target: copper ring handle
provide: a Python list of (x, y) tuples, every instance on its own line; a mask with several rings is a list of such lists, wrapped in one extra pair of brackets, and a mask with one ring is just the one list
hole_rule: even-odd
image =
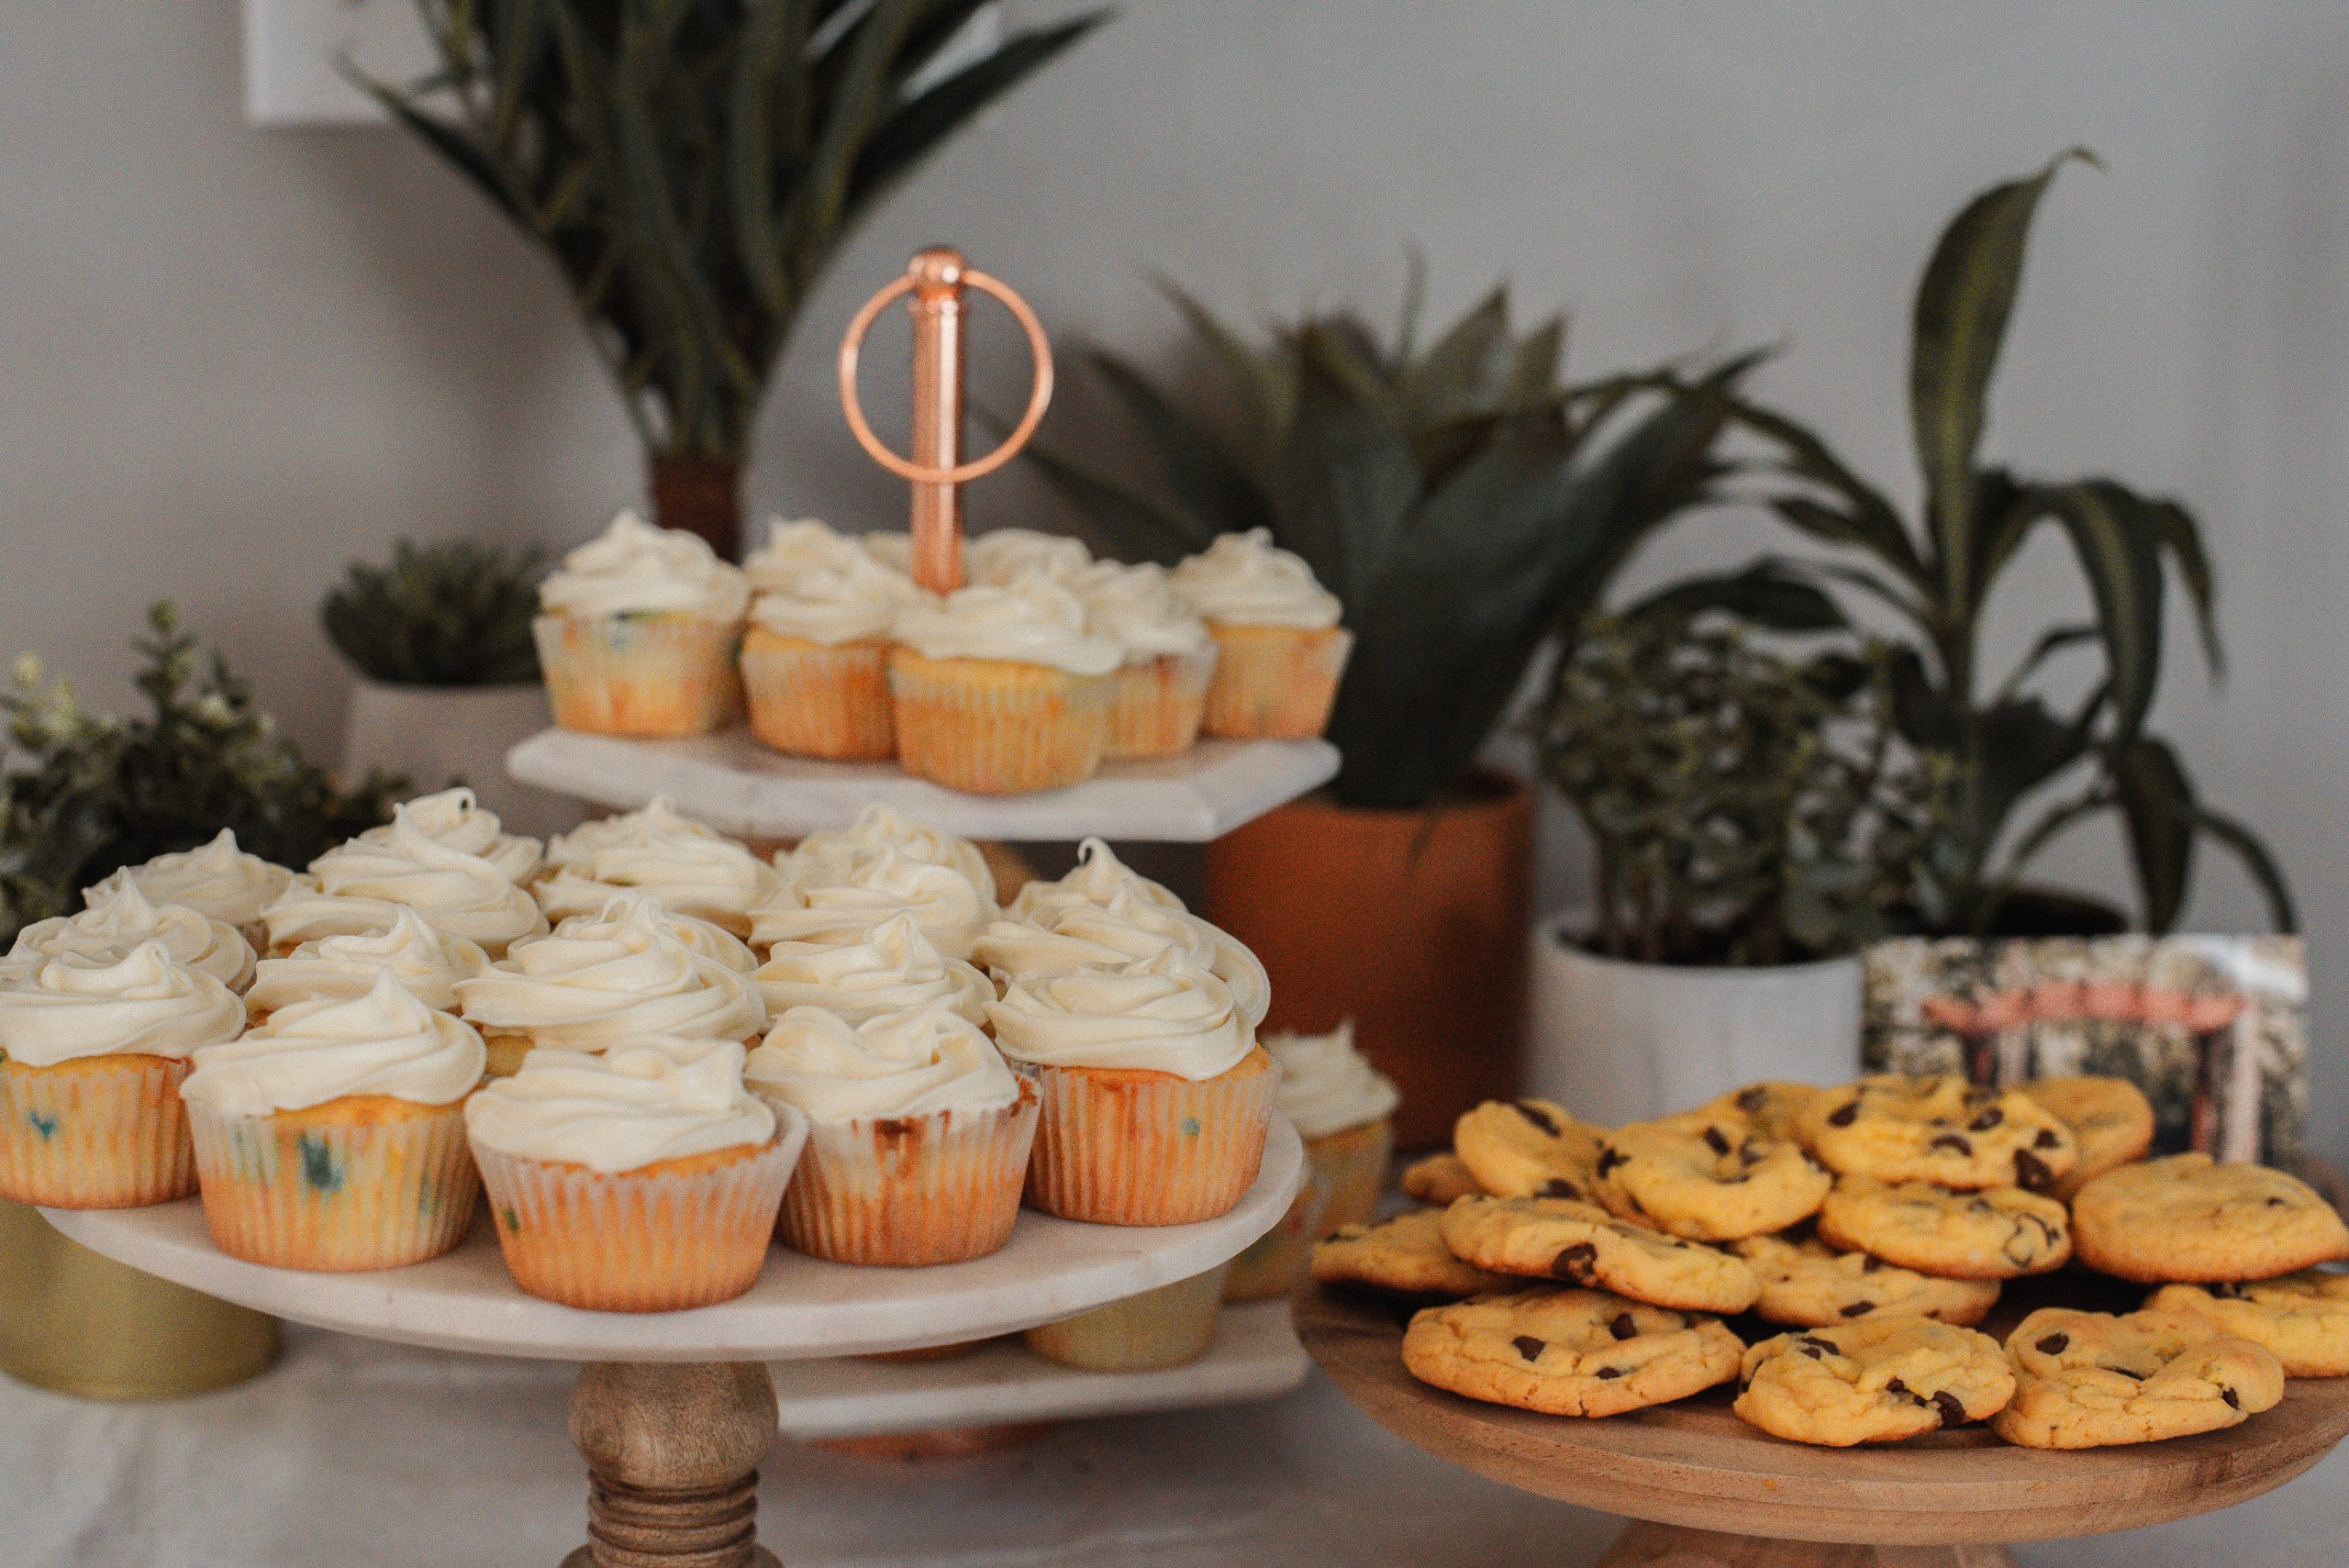
[(1007, 285), (983, 272), (964, 267), (960, 280), (996, 298), (1015, 317), (1027, 337), (1034, 367), (1033, 386), (1024, 415), (1006, 439), (988, 454), (947, 469), (921, 467), (887, 448), (872, 429), (860, 405), (857, 384), (860, 350), (864, 336), (885, 307), (917, 286), (918, 279), (910, 273), (899, 277), (873, 295), (852, 318), (838, 357), (838, 380), (841, 400), (851, 431), (867, 454), (879, 465), (902, 478), (918, 484), (959, 484), (985, 476), (1007, 463), (1031, 438), (1049, 405), (1053, 388), (1053, 363), (1043, 326), (1026, 302)]

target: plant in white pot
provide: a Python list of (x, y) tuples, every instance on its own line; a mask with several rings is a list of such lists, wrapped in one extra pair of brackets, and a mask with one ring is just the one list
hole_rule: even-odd
[(348, 713), (343, 764), (352, 777), (374, 766), (406, 776), (422, 790), (463, 783), (518, 830), (541, 835), (574, 827), (582, 815), (574, 804), (509, 780), (503, 766), (507, 750), (551, 722), (530, 628), (546, 554), (535, 546), (509, 551), (463, 539), (422, 544), (401, 540), (387, 565), (354, 562), (320, 606), (320, 620), (329, 639), (357, 673)]
[(1902, 745), (1890, 721), (1887, 654), (1841, 637), (1825, 649), (1761, 631), (1723, 605), (1758, 616), (1775, 631), (1814, 631), (1833, 625), (1831, 606), (1768, 569), (1669, 591), (1619, 617), (1594, 616), (1560, 656), (1531, 726), (1545, 773), (1575, 810), (1595, 848), (1596, 884), (1589, 910), (1536, 922), (1532, 958), (1529, 1088), (1609, 1125), (1664, 1114), (1759, 1078), (1837, 1082), (1856, 1072), (1862, 976), (1858, 950), (1901, 925), (1949, 793), (1947, 760)]

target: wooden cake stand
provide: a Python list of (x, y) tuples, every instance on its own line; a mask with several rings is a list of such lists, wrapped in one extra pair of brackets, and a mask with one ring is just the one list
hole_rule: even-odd
[(1779, 1440), (1747, 1426), (1731, 1412), (1728, 1387), (1670, 1406), (1598, 1420), (1552, 1417), (1465, 1399), (1416, 1382), (1401, 1365), (1399, 1315), (1364, 1299), (1315, 1289), (1298, 1298), (1295, 1313), (1303, 1344), (1353, 1401), (1386, 1429), (1446, 1461), (1526, 1491), (1632, 1519), (1599, 1568), (2014, 1568), (2005, 1544), (2125, 1529), (2205, 1513), (2261, 1495), (2309, 1469), (2349, 1431), (2349, 1379), (2290, 1381), (2283, 1403), (2232, 1429), (2156, 1443), (2057, 1453), (2009, 1446), (1978, 1426), (1884, 1448), (1831, 1450)]
[(1304, 1160), (1297, 1133), (1275, 1117), (1258, 1179), (1232, 1211), (1214, 1220), (1172, 1228), (1123, 1228), (1074, 1223), (1023, 1210), (1007, 1248), (970, 1262), (919, 1269), (852, 1268), (773, 1249), (759, 1283), (742, 1298), (694, 1311), (640, 1315), (579, 1311), (523, 1295), (508, 1278), (484, 1216), (457, 1251), (426, 1263), (377, 1273), (330, 1274), (267, 1268), (227, 1257), (211, 1245), (196, 1199), (135, 1210), (42, 1212), (72, 1240), (128, 1266), (281, 1318), (370, 1338), (495, 1355), (583, 1362), (570, 1407), (571, 1434), (591, 1470), (587, 1543), (565, 1559), (565, 1568), (775, 1568), (778, 1560), (755, 1542), (756, 1465), (778, 1435), (776, 1397), (765, 1362), (904, 1350), (1015, 1331), (1199, 1273), (1235, 1255), (1278, 1223), (1295, 1195)]

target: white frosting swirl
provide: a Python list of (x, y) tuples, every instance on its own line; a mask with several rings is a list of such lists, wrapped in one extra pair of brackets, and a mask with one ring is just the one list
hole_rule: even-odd
[(1103, 840), (1091, 836), (1080, 841), (1077, 865), (1057, 881), (1034, 880), (1021, 887), (1007, 908), (1011, 917), (1035, 922), (1047, 907), (1078, 903), (1108, 906), (1122, 891), (1133, 900), (1182, 913), (1186, 909), (1181, 899), (1163, 884), (1137, 874), (1125, 865)]
[(137, 1054), (184, 1059), (199, 1048), (234, 1038), (245, 1027), (243, 1004), (213, 976), (174, 962), (161, 939), (150, 939), (125, 951), (61, 950), (0, 981), (0, 1057), (37, 1068), (106, 1054)]
[(690, 532), (650, 527), (634, 511), (622, 511), (600, 537), (571, 551), (540, 587), (540, 602), (545, 614), (582, 617), (669, 613), (718, 622), (740, 621), (751, 592), (740, 570), (718, 559), (705, 541)]
[(1045, 976), (1014, 979), (986, 1009), (994, 1036), (1007, 1058), (1037, 1065), (1159, 1071), (1198, 1082), (1236, 1067), (1254, 1048), (1253, 1033), (1223, 982), (1178, 950), (1171, 947), (1115, 968), (1094, 964)]
[(1243, 533), (1230, 533), (1218, 537), (1205, 552), (1186, 559), (1173, 570), (1170, 580), (1175, 591), (1208, 621), (1247, 626), (1273, 626), (1316, 629), (1336, 627), (1341, 616), (1341, 602), (1317, 581), (1303, 558), (1272, 544), (1269, 529), (1258, 528)]
[(1284, 1032), (1265, 1036), (1261, 1042), (1281, 1069), (1276, 1105), (1304, 1138), (1319, 1138), (1373, 1123), (1392, 1114), (1400, 1098), (1394, 1082), (1377, 1072), (1354, 1046), (1353, 1023), (1349, 1019), (1329, 1033), (1309, 1035)]
[(751, 623), (777, 635), (800, 638), (830, 646), (886, 637), (899, 610), (922, 596), (906, 573), (883, 565), (855, 541), (813, 518), (791, 522), (773, 521), (768, 543), (745, 562), (744, 572), (757, 594), (750, 611)]
[(1251, 950), (1220, 929), (1183, 910), (1144, 901), (1121, 885), (1105, 905), (1075, 900), (1040, 905), (1031, 920), (1001, 919), (990, 924), (974, 945), (973, 958), (1004, 982), (1074, 969), (1089, 964), (1115, 967), (1173, 947), (1224, 982), (1251, 1030), (1261, 1024), (1269, 1007), (1270, 984), (1264, 969)]
[(882, 566), (911, 578), (912, 546), (911, 534), (907, 530), (877, 530), (854, 536), (854, 541)]
[[(321, 893), (331, 898), (378, 900), (408, 906), (436, 929), (476, 942), (495, 957), (515, 940), (547, 929), (534, 899), (489, 860), (436, 840), (419, 827), (404, 806), (395, 809), (393, 823), (328, 851), (307, 868)], [(263, 916), (269, 920), (273, 945), (283, 940), (275, 906)]]
[(774, 868), (737, 841), (677, 813), (665, 797), (658, 796), (640, 810), (589, 823), (550, 842), (546, 854), (552, 872), (533, 888), (540, 907), (553, 919), (599, 912), (616, 891), (633, 890), (650, 895), (672, 910), (714, 923), (740, 937), (751, 930), (751, 910), (779, 893), (784, 881)]
[(899, 912), (860, 933), (847, 928), (815, 940), (777, 942), (754, 977), (771, 1018), (800, 1006), (822, 1006), (853, 1026), (875, 1016), (938, 1004), (976, 1023), (984, 1018), (984, 1005), (996, 995), (988, 980), (969, 963), (940, 955), (910, 914)]
[(1146, 663), (1161, 657), (1194, 655), (1215, 646), (1200, 616), (1174, 591), (1164, 569), (1153, 563), (1129, 564), (1107, 561), (1094, 562), (1068, 580), (1085, 607), (1088, 629), (1117, 641), (1126, 663)]
[(25, 970), (43, 957), (71, 951), (92, 956), (119, 958), (147, 940), (161, 940), (173, 962), (207, 974), (239, 994), (254, 977), (254, 953), (235, 927), (182, 905), (151, 903), (136, 881), (122, 881), (101, 895), (94, 889), (91, 904), (73, 915), (49, 917), (22, 927), (3, 967)]
[[(591, 939), (612, 936), (622, 925), (648, 921), (700, 957), (748, 976), (758, 969), (761, 960), (744, 941), (716, 923), (672, 910), (648, 891), (612, 892), (597, 912), (565, 917), (551, 934), (576, 939)], [(532, 937), (516, 942), (513, 951), (545, 938)]]
[(479, 1035), (463, 1021), (427, 1006), (388, 970), (378, 970), (373, 985), (354, 997), (324, 996), (288, 1005), (240, 1038), (196, 1051), (194, 1070), (182, 1085), (183, 1097), (230, 1115), (254, 1117), (316, 1106), (347, 1096), (378, 1095), (424, 1106), (448, 1106), (472, 1091), (484, 1073), (486, 1052)]
[(1090, 566), (1094, 558), (1086, 545), (1076, 538), (1022, 528), (996, 528), (965, 541), (965, 577), (969, 583), (1007, 585), (1031, 570), (1055, 579), (1064, 579)]
[(464, 1112), (469, 1136), (477, 1146), (511, 1156), (584, 1166), (606, 1173), (637, 1170), (651, 1164), (740, 1146), (763, 1147), (775, 1137), (777, 1119), (772, 1108), (743, 1087), (744, 1048), (740, 1042), (648, 1040), (601, 1055), (544, 1048), (529, 1052), (516, 1075), (492, 1081), (467, 1100)]
[[(539, 870), (543, 848), (538, 840), (504, 833), (500, 817), (480, 805), (472, 789), (456, 787), (409, 800), (395, 809), (395, 817), (402, 817), (417, 831), (440, 844), (485, 860), (514, 883), (526, 883)], [(389, 825), (367, 829), (353, 841), (376, 841), (389, 836)]]
[(366, 931), (332, 934), (300, 944), (289, 955), (261, 960), (247, 1001), (250, 1011), (258, 1016), (317, 998), (352, 1000), (370, 994), (383, 975), (389, 974), (428, 1008), (454, 1010), (456, 983), (484, 972), (490, 962), (479, 944), (434, 930), (415, 911), (399, 906), (381, 905), (389, 916), (384, 924)]
[(818, 885), (833, 879), (832, 872), (853, 862), (858, 852), (891, 843), (911, 860), (955, 870), (972, 884), (983, 903), (991, 907), (997, 895), (994, 876), (983, 852), (971, 840), (907, 819), (877, 802), (863, 807), (849, 828), (818, 830), (805, 837), (793, 850), (776, 859), (786, 884)]
[(1116, 642), (1086, 631), (1084, 606), (1068, 588), (1030, 569), (1008, 584), (976, 584), (940, 598), (918, 601), (901, 611), (894, 627), (896, 639), (930, 658), (992, 660), (1053, 667), (1082, 676), (1103, 676), (1117, 669), (1122, 657)]
[(282, 955), (330, 936), (368, 936), (387, 929), (406, 906), (379, 898), (328, 895), (319, 890), (315, 877), (301, 873), (287, 890), (262, 910), (262, 922), (266, 929), (268, 948)]
[(799, 1108), (814, 1122), (826, 1124), (998, 1110), (1019, 1099), (1019, 1084), (996, 1050), (975, 1025), (943, 1006), (879, 1015), (853, 1025), (823, 1007), (796, 1006), (785, 1013), (747, 1061), (746, 1079), (751, 1088)]
[(958, 870), (916, 859), (892, 840), (813, 862), (807, 880), (786, 884), (776, 899), (753, 910), (751, 940), (758, 947), (785, 942), (852, 940), (894, 913), (909, 913), (937, 951), (954, 958), (966, 958), (980, 929), (995, 913), (994, 904)]
[(258, 921), (262, 908), (289, 887), (295, 873), (241, 851), (232, 829), (223, 828), (209, 842), (189, 851), (161, 854), (139, 865), (122, 868), (84, 892), (85, 905), (95, 906), (126, 883), (134, 884), (153, 903), (180, 905), (231, 926), (243, 927)]
[(517, 947), (507, 958), (456, 987), (462, 1015), (484, 1029), (528, 1035), (536, 1045), (602, 1051), (650, 1035), (746, 1040), (765, 1028), (765, 1008), (751, 982), (735, 969), (696, 953), (667, 929), (657, 906), (637, 901), (610, 921), (567, 922), (560, 931)]

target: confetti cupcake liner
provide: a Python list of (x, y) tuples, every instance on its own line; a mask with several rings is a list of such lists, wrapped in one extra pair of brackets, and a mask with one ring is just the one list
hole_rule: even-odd
[(1105, 760), (1141, 760), (1177, 755), (1192, 747), (1199, 734), (1219, 655), (1213, 644), (1192, 655), (1163, 655), (1146, 662), (1123, 666), (1113, 676), (1108, 737), (1104, 751)]
[(752, 628), (746, 633), (740, 659), (751, 731), (763, 744), (785, 753), (842, 761), (884, 761), (896, 755), (895, 728), (887, 676), (887, 646), (878, 641), (855, 641), (834, 646)]
[(1038, 1118), (1036, 1092), (1023, 1082), (1014, 1105), (978, 1114), (956, 1113), (815, 1126), (785, 1197), (779, 1227), (783, 1240), (795, 1250), (829, 1261), (863, 1265), (918, 1266), (963, 1261), (996, 1251), (1008, 1240), (1017, 1217)]
[(676, 738), (708, 733), (729, 723), (741, 704), (735, 661), (739, 627), (674, 613), (584, 617), (540, 616), (532, 623), (555, 721), (564, 728), (636, 738)]
[(1209, 623), (1220, 655), (1207, 698), (1203, 729), (1210, 736), (1241, 739), (1308, 739), (1320, 736), (1327, 725), (1340, 679), (1353, 646), (1353, 634), (1341, 628), (1307, 628)]
[(1045, 666), (1000, 661), (930, 658), (900, 646), (892, 651), (888, 670), (899, 762), (907, 772), (952, 788), (984, 794), (1022, 793), (1063, 787), (1081, 782), (1096, 773), (1107, 742), (1112, 676), (1085, 677)]
[(1019, 1065), (1041, 1097), (1041, 1117), (1028, 1174), (1027, 1202), (1049, 1214), (1082, 1221), (1138, 1226), (1178, 1225), (1211, 1218), (1230, 1211), (1248, 1190), (1260, 1170), (1278, 1074), (1261, 1046), (1231, 1070), (1200, 1082), (1152, 1071)]
[(132, 1207), (176, 1200), (195, 1191), (195, 1171), (185, 1110), (177, 1090), (192, 1068), (186, 1060), (139, 1054), (108, 1054), (38, 1066), (0, 1059), (0, 1197), (34, 1205), (71, 1208)]

